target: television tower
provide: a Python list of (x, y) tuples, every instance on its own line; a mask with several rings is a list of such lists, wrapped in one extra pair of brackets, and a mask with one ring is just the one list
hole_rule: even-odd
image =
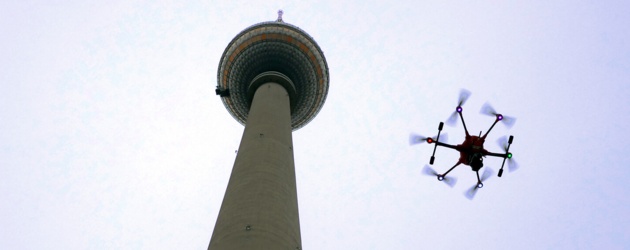
[(234, 249), (302, 249), (301, 243), (292, 138), (292, 131), (303, 127), (315, 117), (324, 104), (329, 86), (328, 67), (322, 51), (312, 37), (298, 27), (284, 22), (281, 9), (276, 21), (263, 22), (251, 26), (242, 31), (230, 42), (222, 55), (218, 70), (216, 94), (220, 96), (228, 112), (245, 127), (226, 191), (208, 248), (213, 250)]

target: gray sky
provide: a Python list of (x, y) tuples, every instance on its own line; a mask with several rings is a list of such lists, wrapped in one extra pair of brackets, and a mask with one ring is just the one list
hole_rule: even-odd
[[(224, 48), (237, 33), (252, 24), (276, 19), (276, 10), (284, 9), (284, 20), (307, 31), (323, 49), (330, 68), (330, 89), (326, 103), (316, 119), (293, 135), (303, 249), (630, 249), (630, 184), (630, 160), (624, 156), (630, 135), (624, 125), (630, 115), (630, 6), (624, 1), (517, 1), (508, 2), (416, 1), (389, 3), (382, 1), (187, 1), (103, 1), (95, 4), (82, 1), (3, 1), (0, 5), (0, 226), (0, 249), (202, 249), (208, 246), (243, 129), (228, 113), (214, 92), (217, 66)], [(493, 119), (478, 112), (486, 100), (504, 114), (519, 118), (511, 130), (499, 125), (489, 136), (485, 148), (500, 151), (494, 141), (505, 134), (516, 136), (511, 149), (521, 169), (490, 179), (471, 202), (462, 193), (476, 182), (474, 173), (462, 166), (449, 174), (460, 178), (454, 189), (420, 173), (433, 151), (429, 145), (408, 146), (409, 133), (433, 135), (455, 107), (460, 88), (473, 92), (463, 110), (470, 133), (487, 130)], [(434, 168), (442, 173), (455, 163), (458, 153), (439, 148)], [(463, 141), (462, 126), (444, 127), (451, 144)], [(501, 159), (487, 158), (484, 165), (498, 171)]]

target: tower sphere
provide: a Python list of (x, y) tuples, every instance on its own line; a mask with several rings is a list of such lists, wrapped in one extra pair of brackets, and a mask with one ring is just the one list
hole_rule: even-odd
[(217, 79), (219, 89), (228, 90), (230, 95), (221, 99), (228, 111), (236, 120), (245, 125), (255, 90), (259, 86), (267, 82), (275, 82), (284, 86), (290, 96), (291, 116), (291, 124), (293, 131), (301, 128), (313, 119), (321, 109), (325, 101), (329, 85), (329, 76), (327, 63), (322, 51), (312, 37), (298, 27), (284, 22), (279, 14), (279, 20), (259, 23), (251, 26), (242, 31), (229, 43), (220, 60)]

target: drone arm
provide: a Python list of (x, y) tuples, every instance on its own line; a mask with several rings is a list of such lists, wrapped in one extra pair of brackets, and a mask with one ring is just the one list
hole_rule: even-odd
[(458, 161), (457, 163), (442, 175), (444, 177), (445, 176), (455, 168), (462, 163)]
[[(438, 128), (438, 133), (437, 138), (435, 142), (436, 143), (434, 147), (433, 153), (430, 159), (430, 164), (433, 165), (435, 158), (435, 154), (439, 141), (440, 134), (443, 128), (444, 123), (442, 122), (440, 122)], [(430, 141), (429, 143), (431, 143)]]
[(437, 145), (435, 146), (440, 146), (448, 148), (455, 149), (457, 150), (457, 146), (448, 144), (447, 143), (443, 143), (438, 141), (437, 142), (433, 142)]
[(507, 152), (505, 153), (498, 153), (488, 152), (484, 154), (487, 156), (492, 156), (497, 157), (506, 158), (508, 157), (508, 153)]
[(457, 146), (452, 145), (444, 143), (437, 141), (435, 141), (431, 142), (435, 144), (433, 153), (430, 159), (430, 164), (433, 165), (435, 158), (435, 152), (437, 148), (437, 146), (440, 146), (450, 148), (457, 150), (458, 150)]
[[(484, 155), (498, 157), (503, 158), (503, 160), (501, 168), (498, 173), (498, 177), (501, 177), (503, 172), (503, 169), (506, 159), (511, 157), (511, 153), (509, 153), (506, 149), (506, 153), (501, 154), (501, 153), (486, 152)], [(509, 146), (508, 149), (509, 151)]]
[(462, 122), (466, 135), (466, 137), (469, 137), (470, 136), (467, 129), (463, 116), (462, 112), (464, 111), (462, 110), (461, 110), (458, 112)]
[(509, 151), (509, 149), (513, 141), (513, 137), (511, 134), (508, 140), (508, 144), (506, 148), (505, 158), (504, 156), (503, 159), (502, 165), (499, 171), (498, 176), (499, 177), (501, 177), (503, 172), (503, 168), (505, 164), (506, 159), (512, 157), (512, 155)]
[(501, 120), (497, 118), (488, 130), (484, 135), (485, 136), (481, 137), (485, 139), (486, 137), (493, 128), (498, 122), (499, 121)]

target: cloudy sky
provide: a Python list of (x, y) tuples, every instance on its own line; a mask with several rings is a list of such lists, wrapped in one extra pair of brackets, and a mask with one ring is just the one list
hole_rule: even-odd
[[(208, 246), (243, 129), (229, 114), (214, 92), (218, 64), (223, 50), (237, 33), (256, 22), (275, 20), (277, 9), (284, 9), (284, 20), (307, 31), (324, 51), (330, 70), (330, 90), (324, 107), (313, 121), (293, 135), (303, 249), (630, 249), (630, 161), (626, 156), (630, 134), (625, 125), (630, 119), (630, 5), (624, 1), (449, 1), (270, 1), (5, 1), (0, 2), (0, 224), (0, 249), (204, 249)], [(515, 135), (512, 151), (521, 168), (488, 180), (472, 202), (462, 194), (477, 181), (474, 173), (462, 166), (449, 174), (459, 179), (453, 189), (420, 172), (429, 161), (432, 146), (408, 144), (409, 133), (435, 135), (439, 121), (445, 121), (456, 106), (458, 93), (463, 87), (473, 93), (463, 109), (470, 132), (486, 131), (494, 119), (478, 113), (485, 101), (504, 114), (518, 118), (513, 128), (496, 127), (487, 140), (486, 149), (501, 151), (494, 141), (503, 135)], [(441, 148), (436, 153), (435, 169), (442, 173), (456, 162), (458, 154)], [(463, 142), (462, 126), (444, 126), (451, 144)], [(487, 158), (484, 165), (497, 171), (501, 159)]]

